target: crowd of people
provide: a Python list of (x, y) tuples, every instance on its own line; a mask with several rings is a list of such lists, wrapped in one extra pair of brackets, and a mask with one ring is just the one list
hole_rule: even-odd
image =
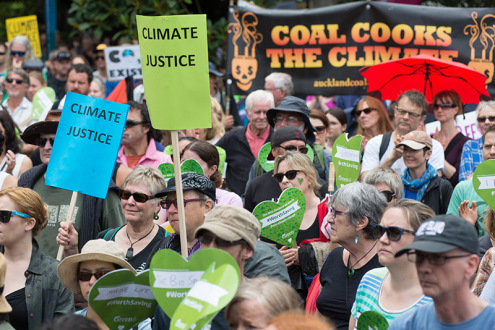
[[(134, 91), (125, 102), (130, 106), (106, 199), (78, 193), (71, 222), (66, 221), (72, 193), (46, 184), (46, 176), (67, 91), (99, 98), (111, 96), (118, 83), (107, 79), (103, 42), (84, 47), (84, 52), (61, 44), (43, 61), (36, 58), (28, 38), (19, 35), (9, 43), (0, 43), (0, 82), (3, 94), (0, 118), (0, 329), (60, 329), (85, 325), (85, 329), (109, 329), (95, 309), (88, 303), (90, 290), (99, 278), (117, 269), (128, 269), (137, 274), (147, 270), (158, 250), (167, 249), (190, 256), (203, 249), (221, 249), (231, 255), (240, 269), (241, 283), (232, 301), (211, 320), (211, 329), (359, 329), (361, 317), (371, 311), (379, 313), (392, 329), (448, 329), (487, 328), (494, 322), (495, 278), (490, 276), (495, 264), (495, 212), (473, 187), (473, 172), (484, 161), (495, 159), (495, 101), (478, 103), (476, 110), (480, 139), (471, 139), (456, 129), (456, 115), (465, 113), (459, 94), (448, 88), (434, 96), (430, 105), (419, 91), (407, 90), (391, 103), (366, 95), (352, 97), (352, 108), (346, 107), (339, 97), (307, 96), (306, 100), (297, 96), (290, 74), (274, 72), (265, 78), (265, 86), (236, 101), (224, 92), (225, 72), (209, 62), (212, 128), (179, 130), (180, 161), (197, 160), (203, 172), (182, 174), (185, 232), (179, 223), (178, 186), (175, 177), (166, 181), (158, 166), (173, 162), (170, 132), (153, 129), (142, 80), (133, 80)], [(300, 189), (306, 205), (293, 246), (284, 246), (262, 235), (261, 223), (252, 213), (260, 202), (276, 201), (287, 188)], [(344, 133), (362, 136), (359, 179), (336, 190), (331, 167), (335, 141)], [(169, 329), (172, 317), (159, 304), (153, 316), (135, 325), (137, 329)], [(429, 111), (440, 124), (431, 136), (423, 128)], [(55, 260), (59, 246), (63, 247), (63, 261)]]

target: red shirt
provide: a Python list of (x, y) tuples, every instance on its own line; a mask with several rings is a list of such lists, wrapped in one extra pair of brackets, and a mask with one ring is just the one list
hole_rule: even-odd
[(253, 154), (255, 159), (257, 159), (258, 154), (260, 150), (264, 144), (269, 135), (270, 131), (269, 126), (266, 128), (264, 132), (259, 135), (255, 135), (250, 129), (250, 127), (251, 123), (249, 123), (247, 128), (246, 131), (246, 137), (252, 153)]

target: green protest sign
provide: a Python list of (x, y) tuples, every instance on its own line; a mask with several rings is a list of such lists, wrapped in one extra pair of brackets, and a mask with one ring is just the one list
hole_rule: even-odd
[(170, 329), (188, 329), (192, 326), (193, 329), (199, 329), (206, 324), (224, 307), (231, 301), (236, 292), (240, 282), (239, 270), (237, 265), (225, 264), (215, 269), (208, 269), (200, 279), (195, 283), (177, 309), (171, 321), (171, 325)]
[(388, 322), (384, 316), (379, 313), (375, 311), (366, 311), (361, 314), (358, 319), (357, 326), (357, 330), (386, 330), (389, 326)]
[(208, 56), (206, 15), (145, 16), (136, 16), (144, 85), (148, 107), (153, 125), (156, 129), (175, 130), (194, 128), (211, 128), (211, 104), (209, 90)]
[(150, 264), (150, 272), (149, 274), (152, 291), (159, 305), (168, 316), (172, 318), (178, 306), (184, 298), (191, 287), (202, 277), (204, 273), (212, 264), (217, 268), (224, 264), (228, 264), (237, 267), (238, 276), (240, 276), (236, 261), (227, 253), (221, 250), (215, 249), (207, 249), (198, 251), (187, 261), (179, 254), (174, 251), (167, 249), (161, 249), (153, 257)]
[[(258, 154), (257, 160), (265, 171), (268, 172), (274, 169), (274, 160), (268, 160), (269, 156), (270, 156), (272, 147), (271, 148), (271, 143), (267, 143), (263, 145)], [(306, 148), (307, 146), (308, 150), (306, 154), (310, 159), (312, 162), (314, 158), (314, 156), (313, 149), (307, 144), (306, 143)]]
[(357, 135), (349, 139), (347, 133), (342, 133), (337, 139), (332, 150), (332, 160), (335, 167), (335, 174), (337, 189), (358, 179), (360, 172), (361, 149), (362, 139), (362, 135)]
[[(181, 172), (182, 174), (191, 173), (196, 173), (201, 175), (205, 175), (203, 169), (200, 164), (196, 160), (192, 159), (188, 159), (181, 163)], [(158, 168), (161, 172), (162, 173), (165, 180), (167, 182), (170, 178), (174, 177), (174, 164), (170, 163), (163, 163), (158, 166)]]
[(306, 207), (306, 203), (304, 195), (298, 188), (288, 188), (282, 192), (277, 202), (269, 201), (265, 201), (258, 204), (255, 208), (252, 213), (259, 221), (262, 228), (260, 235), (276, 242), (292, 248), (296, 241), (296, 237), (302, 221)]
[(138, 275), (127, 269), (120, 269), (104, 275), (93, 285), (89, 294), (89, 304), (110, 329), (130, 329), (142, 321), (154, 315), (157, 303), (149, 285), (149, 270), (143, 272)]
[(491, 159), (483, 162), (478, 166), (474, 172), (473, 177), (472, 183), (475, 190), (478, 195), (493, 209), (495, 209), (495, 160)]
[(37, 91), (34, 95), (32, 103), (32, 108), (31, 112), (30, 119), (35, 120), (39, 120), (41, 115), (46, 111), (50, 109), (56, 99), (55, 91), (50, 87), (44, 87)]

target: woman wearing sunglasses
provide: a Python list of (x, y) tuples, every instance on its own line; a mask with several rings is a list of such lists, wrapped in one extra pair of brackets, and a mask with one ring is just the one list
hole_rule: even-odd
[(436, 130), (432, 137), (441, 143), (444, 150), (445, 160), (444, 175), (449, 180), (454, 188), (459, 181), (459, 170), (461, 162), (461, 157), (463, 146), (470, 138), (462, 134), (457, 128), (455, 124), (455, 119), (456, 115), (463, 113), (463, 105), (457, 92), (453, 90), (445, 90), (438, 93), (434, 96), (432, 105), (435, 117), (440, 123), (440, 130)]
[(12, 326), (16, 329), (35, 329), (47, 320), (59, 315), (73, 312), (73, 294), (63, 286), (56, 276), (58, 263), (55, 259), (40, 251), (35, 238), (48, 223), (48, 208), (37, 193), (30, 189), (26, 188), (15, 187), (0, 191), (0, 250), (5, 255), (8, 265), (3, 293), (13, 310), (9, 315)]
[(331, 108), (326, 111), (325, 110), (325, 114), (328, 119), (329, 123), (328, 130), (328, 134), (326, 140), (326, 149), (331, 153), (335, 141), (339, 136), (347, 130), (347, 123), (348, 119), (347, 116), (343, 110), (337, 107), (334, 108)]
[(6, 63), (6, 72), (10, 70), (15, 68), (22, 69), (23, 63), (29, 60), (39, 60), (36, 56), (30, 41), (26, 36), (22, 35), (18, 35), (12, 39), (7, 50), (5, 61)]
[[(166, 184), (160, 171), (157, 169), (141, 165), (137, 167), (128, 175), (123, 184), (123, 188), (119, 193), (126, 224), (120, 227), (106, 230), (98, 234), (98, 238), (115, 241), (125, 252), (125, 259), (138, 271), (144, 270), (146, 262), (155, 244), (161, 239), (166, 236), (166, 230), (154, 222), (159, 219), (161, 208), (159, 203), (160, 199), (153, 196), (165, 188)], [(57, 242), (62, 245), (70, 245), (70, 248), (65, 250), (65, 256), (77, 253), (77, 234), (72, 226), (68, 234), (65, 230), (59, 229), (59, 233), (57, 237)]]
[[(310, 115), (310, 120), (311, 124), (315, 127), (316, 131), (314, 132), (315, 136), (315, 144), (322, 145), (320, 146), (326, 147), (326, 138), (329, 132), (329, 121), (326, 115), (322, 112), (318, 110), (311, 110)], [(331, 152), (331, 148), (329, 151)]]
[(3, 171), (12, 175), (16, 178), (19, 178), (22, 174), (33, 166), (31, 159), (21, 152), (20, 147), (21, 143), (18, 137), (15, 124), (10, 115), (5, 111), (0, 111), (0, 131), (5, 137), (5, 141), (2, 145), (2, 151), (0, 155), (0, 171)]
[(397, 172), (388, 167), (378, 167), (366, 172), (363, 182), (374, 186), (381, 193), (385, 196), (389, 205), (393, 202), (402, 198), (403, 190), (403, 186), (401, 177), (399, 176)]
[(356, 295), (356, 299), (353, 306), (349, 325), (349, 329), (356, 329), (359, 316), (365, 311), (376, 311), (385, 317), (389, 323), (403, 313), (419, 306), (432, 302), (431, 298), (424, 296), (418, 277), (414, 263), (409, 262), (405, 254), (395, 259), (394, 254), (413, 242), (415, 232), (424, 221), (436, 215), (432, 209), (422, 203), (407, 198), (394, 202), (386, 208), (381, 218), (381, 223), (372, 226), (372, 236), (379, 241), (376, 248), (380, 264), (386, 267), (371, 270), (365, 274), (360, 283)]
[(392, 130), (392, 125), (388, 116), (385, 106), (380, 100), (370, 96), (366, 96), (359, 101), (356, 107), (355, 113), (357, 118), (358, 125), (357, 134), (363, 136), (362, 149), (364, 150), (368, 141), (374, 137)]
[(360, 280), (368, 270), (380, 267), (376, 247), (378, 242), (373, 236), (373, 225), (378, 224), (383, 211), (387, 205), (385, 198), (375, 187), (359, 182), (353, 182), (338, 189), (332, 197), (329, 208), (328, 222), (331, 226), (331, 237), (332, 243), (337, 243), (342, 246), (334, 249), (329, 253), (321, 270), (320, 275), (321, 290), (316, 302), (317, 309), (323, 315), (332, 319), (338, 329), (348, 329), (352, 306)]
[[(95, 282), (103, 276), (115, 270), (124, 268), (136, 273), (134, 269), (124, 258), (124, 252), (118, 244), (114, 242), (99, 239), (89, 241), (81, 248), (81, 253), (67, 257), (61, 262), (58, 268), (58, 276), (65, 287), (75, 294), (82, 295), (86, 302), (88, 300), (90, 291)], [(75, 314), (83, 316), (93, 321), (97, 324), (99, 329), (109, 329), (89, 304), (88, 307), (76, 312)]]

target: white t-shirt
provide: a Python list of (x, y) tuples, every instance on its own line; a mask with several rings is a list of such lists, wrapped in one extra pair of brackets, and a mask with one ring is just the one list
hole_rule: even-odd
[[(379, 159), (379, 154), (380, 146), (384, 135), (379, 135), (369, 140), (366, 146), (363, 158), (361, 173), (376, 168), (386, 160), (391, 154), (394, 148), (394, 142), (392, 136), (386, 150), (381, 159)], [(443, 170), (445, 161), (444, 152), (441, 144), (436, 140), (432, 138), (432, 146), (433, 144), (432, 154), (428, 162), (437, 170)], [(402, 157), (395, 161), (391, 168), (398, 172), (402, 176), (406, 167)]]

